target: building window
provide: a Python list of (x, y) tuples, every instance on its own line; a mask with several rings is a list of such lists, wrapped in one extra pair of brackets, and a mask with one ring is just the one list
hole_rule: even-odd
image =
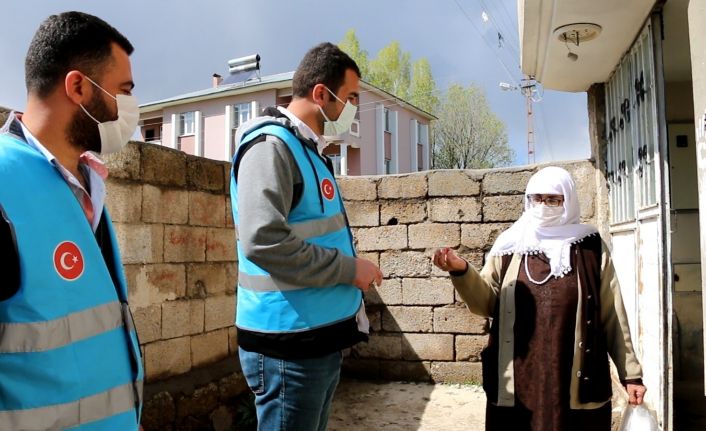
[(150, 129), (145, 129), (145, 132), (144, 137), (146, 142), (150, 142), (154, 140), (155, 140), (155, 130), (152, 128), (148, 128)]
[(390, 110), (387, 108), (385, 108), (384, 111), (384, 131), (387, 132), (391, 132), (390, 123)]
[(391, 160), (389, 159), (385, 159), (384, 165), (385, 169), (385, 174), (390, 174), (391, 172)]
[(339, 154), (334, 154), (332, 155), (328, 155), (332, 163), (334, 170), (334, 174), (337, 175), (341, 175), (341, 155)]
[(189, 112), (185, 112), (180, 114), (180, 120), (179, 131), (180, 136), (189, 135), (193, 135), (195, 132), (195, 114), (194, 110)]
[(355, 119), (351, 124), (349, 132), (351, 136), (360, 137), (360, 124), (359, 120)]
[(232, 128), (237, 129), (241, 125), (251, 119), (251, 103), (242, 103), (238, 104), (233, 104), (233, 123)]

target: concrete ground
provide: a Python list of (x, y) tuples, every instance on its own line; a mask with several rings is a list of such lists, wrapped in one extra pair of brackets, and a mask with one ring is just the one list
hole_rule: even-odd
[(328, 431), (369, 431), (373, 430), (400, 431), (418, 430), (423, 431), (480, 431), (484, 430), (485, 394), (480, 386), (465, 385), (389, 382), (373, 382), (344, 379), (339, 385), (334, 399), (329, 421)]

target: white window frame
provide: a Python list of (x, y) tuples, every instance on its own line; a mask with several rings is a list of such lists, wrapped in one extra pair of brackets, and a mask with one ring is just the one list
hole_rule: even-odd
[(334, 173), (337, 177), (341, 175), (341, 162), (342, 158), (341, 154), (330, 154), (332, 155), (327, 155), (331, 161), (334, 169)]
[[(233, 112), (232, 115), (232, 129), (235, 130), (242, 124), (247, 121), (253, 118), (252, 113), (252, 102), (244, 102), (242, 103), (237, 103), (232, 105)], [(242, 118), (242, 113), (247, 112), (246, 118)]]
[(187, 111), (179, 114), (179, 136), (190, 136), (195, 134), (196, 118), (195, 111)]
[[(350, 126), (349, 133), (351, 136), (360, 137), (360, 122), (358, 119), (354, 119)], [(355, 127), (355, 132), (354, 129), (354, 125)]]

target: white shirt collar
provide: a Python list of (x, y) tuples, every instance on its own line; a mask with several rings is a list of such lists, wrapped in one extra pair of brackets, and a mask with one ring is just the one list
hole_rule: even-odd
[(310, 139), (317, 143), (317, 150), (321, 155), (323, 151), (329, 143), (325, 140), (323, 136), (317, 135), (309, 126), (296, 116), (285, 108), (279, 105), (278, 110), (287, 117), (305, 138)]

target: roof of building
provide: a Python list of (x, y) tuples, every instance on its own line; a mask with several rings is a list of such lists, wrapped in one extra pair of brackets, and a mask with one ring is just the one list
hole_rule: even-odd
[[(140, 109), (141, 113), (148, 113), (158, 111), (167, 107), (201, 101), (271, 89), (285, 89), (291, 87), (291, 82), (293, 79), (294, 71), (289, 72), (265, 76), (258, 78), (253, 78), (246, 81), (229, 84), (223, 84), (215, 87), (183, 94), (160, 100), (145, 103), (140, 105)], [(396, 99), (401, 104), (405, 105), (410, 109), (431, 120), (437, 119), (435, 116), (392, 94), (376, 86), (365, 81), (361, 80), (361, 87), (367, 90), (370, 90), (382, 96), (387, 100), (392, 100)]]

